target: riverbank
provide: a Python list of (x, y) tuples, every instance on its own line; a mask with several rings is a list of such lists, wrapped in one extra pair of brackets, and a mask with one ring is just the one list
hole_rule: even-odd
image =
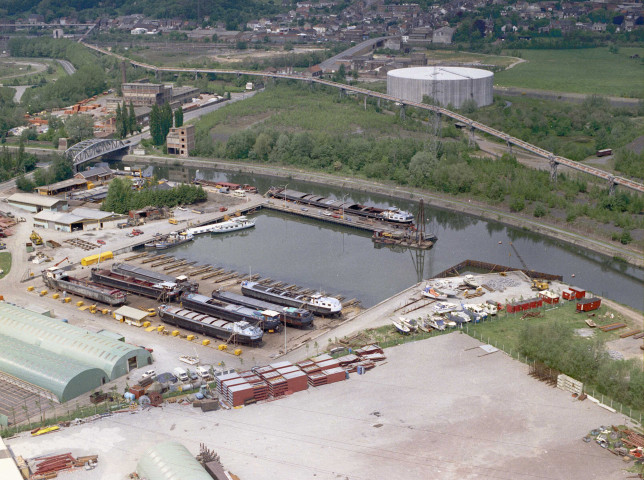
[(403, 187), (381, 182), (375, 182), (357, 178), (342, 178), (322, 172), (313, 172), (273, 165), (267, 166), (249, 163), (235, 162), (216, 159), (181, 159), (158, 156), (138, 156), (128, 155), (123, 158), (123, 163), (157, 165), (170, 168), (180, 166), (184, 167), (205, 168), (241, 173), (246, 173), (298, 180), (323, 185), (330, 185), (342, 188), (348, 188), (359, 191), (376, 193), (393, 198), (417, 201), (421, 198), (428, 204), (434, 207), (466, 214), (480, 218), (499, 222), (503, 224), (524, 229), (529, 231), (614, 258), (620, 258), (625, 262), (639, 268), (644, 268), (644, 256), (641, 251), (621, 245), (612, 244), (599, 238), (592, 238), (590, 232), (576, 232), (562, 226), (547, 223), (475, 201), (453, 198), (446, 195), (425, 192), (409, 187)]

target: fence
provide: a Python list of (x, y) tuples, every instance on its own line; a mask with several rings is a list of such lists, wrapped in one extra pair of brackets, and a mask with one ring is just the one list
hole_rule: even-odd
[[(597, 392), (593, 386), (590, 392), (587, 387), (584, 392), (597, 400), (602, 404), (613, 409), (621, 414), (629, 417), (632, 423), (640, 427), (642, 426), (642, 420), (644, 417), (644, 413), (631, 407), (614, 400), (606, 395)], [(530, 365), (534, 368), (537, 362), (531, 359), (526, 356), (522, 356), (518, 350), (514, 352), (510, 349), (506, 350), (504, 344), (495, 343), (489, 336), (485, 337), (482, 332), (477, 333), (469, 331), (469, 326), (466, 325), (462, 332), (477, 340), (487, 343), (509, 355), (510, 357), (528, 365)]]

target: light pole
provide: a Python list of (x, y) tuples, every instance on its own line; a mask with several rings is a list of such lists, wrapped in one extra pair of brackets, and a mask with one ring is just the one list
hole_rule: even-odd
[(349, 194), (346, 194), (343, 196), (341, 208), (342, 209), (342, 213), (341, 217), (343, 221), (344, 219), (344, 206), (346, 199)]
[(283, 206), (285, 210), (286, 208), (286, 190), (288, 186), (288, 184), (285, 184), (284, 187), (283, 191), (284, 195)]

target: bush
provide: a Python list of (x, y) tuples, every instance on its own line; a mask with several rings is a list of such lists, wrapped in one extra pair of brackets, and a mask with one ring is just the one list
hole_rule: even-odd
[(632, 237), (629, 231), (628, 230), (624, 230), (621, 235), (620, 238), (620, 243), (624, 244), (625, 245), (629, 244), (632, 240)]
[(510, 201), (510, 207), (511, 211), (518, 212), (524, 210), (525, 206), (525, 201), (523, 197), (513, 197)]
[(545, 206), (541, 203), (537, 203), (534, 208), (533, 215), (538, 218), (545, 216), (547, 214), (547, 210)]

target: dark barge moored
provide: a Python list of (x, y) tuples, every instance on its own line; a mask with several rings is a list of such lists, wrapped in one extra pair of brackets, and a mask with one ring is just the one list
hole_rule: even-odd
[(86, 280), (72, 277), (65, 271), (56, 267), (52, 267), (42, 271), (42, 276), (46, 285), (50, 288), (75, 294), (82, 297), (87, 298), (112, 306), (117, 306), (125, 304), (127, 299), (127, 294), (123, 291)]
[(405, 226), (411, 226), (414, 222), (414, 216), (409, 212), (403, 211), (394, 207), (386, 209), (354, 203), (346, 203), (341, 200), (337, 200), (313, 194), (309, 194), (293, 190), (273, 187), (268, 190), (267, 195), (278, 200), (290, 201), (335, 211), (351, 214), (383, 221), (388, 223)]
[(229, 342), (257, 346), (261, 343), (263, 335), (262, 329), (247, 322), (231, 322), (213, 317), (176, 306), (167, 305), (163, 304), (158, 307), (158, 312), (160, 317), (165, 323), (197, 333)]
[(325, 296), (320, 293), (309, 294), (302, 294), (272, 286), (263, 285), (257, 282), (243, 281), (241, 284), (241, 290), (243, 295), (287, 306), (298, 308), (305, 308), (316, 314), (323, 315), (333, 315), (341, 313), (342, 305), (336, 298)]
[(233, 322), (245, 321), (253, 325), (256, 325), (266, 331), (276, 331), (280, 330), (282, 324), (279, 317), (279, 312), (268, 310), (258, 310), (244, 306), (231, 303), (208, 297), (204, 295), (192, 293), (186, 293), (181, 298), (182, 306), (191, 310)]
[(305, 309), (292, 307), (287, 307), (273, 303), (249, 297), (218, 289), (212, 292), (212, 297), (227, 302), (260, 310), (270, 310), (278, 312), (281, 323), (292, 327), (305, 328), (313, 325), (314, 317), (310, 311)]

